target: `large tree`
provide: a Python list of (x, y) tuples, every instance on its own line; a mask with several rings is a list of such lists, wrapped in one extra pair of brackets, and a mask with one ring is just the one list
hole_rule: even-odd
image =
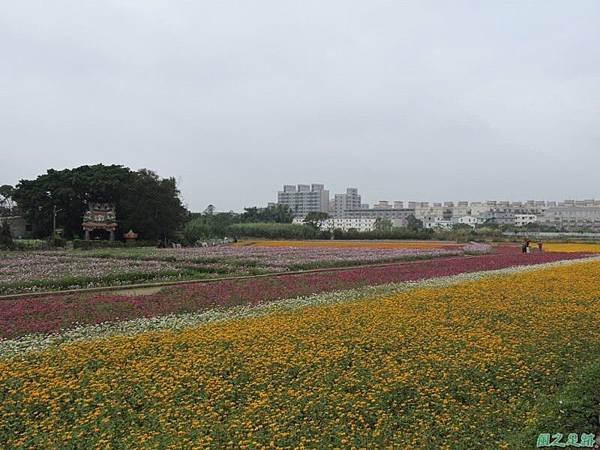
[(80, 235), (82, 218), (88, 206), (88, 202), (107, 202), (116, 204), (119, 234), (131, 228), (139, 232), (142, 239), (158, 239), (169, 238), (184, 221), (185, 214), (174, 179), (161, 179), (155, 174), (147, 170), (132, 171), (128, 168), (118, 165), (107, 166), (100, 164), (56, 171), (52, 168), (34, 180), (21, 180), (14, 191), (14, 199), (31, 225), (35, 236), (41, 237), (50, 235), (52, 230), (53, 216), (55, 206), (57, 211), (57, 226), (63, 228), (65, 237), (69, 238)]
[(148, 169), (143, 169), (138, 172), (134, 172), (127, 190), (124, 194), (117, 210), (117, 216), (122, 215), (121, 225), (123, 230), (132, 229), (139, 233), (142, 238), (149, 239), (170, 239), (186, 220), (187, 216), (187, 211), (182, 205), (179, 192), (174, 178), (161, 179), (158, 175)]

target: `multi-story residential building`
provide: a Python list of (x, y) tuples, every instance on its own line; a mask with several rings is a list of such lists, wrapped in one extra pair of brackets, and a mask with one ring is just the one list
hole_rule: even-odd
[(565, 231), (600, 231), (600, 200), (593, 199), (554, 201), (532, 200), (520, 201), (493, 200), (472, 202), (462, 201), (430, 202), (404, 201), (380, 201), (370, 208), (368, 204), (361, 203), (361, 198), (356, 188), (347, 188), (345, 193), (337, 194), (330, 201), (328, 192), (322, 184), (300, 185), (286, 185), (278, 194), (278, 204), (288, 205), (297, 217), (302, 218), (310, 212), (329, 212), (332, 219), (352, 219), (359, 222), (334, 222), (344, 229), (369, 229), (371, 221), (379, 218), (393, 220), (395, 226), (406, 225), (408, 216), (413, 215), (423, 221), (425, 227), (446, 228), (459, 223), (474, 226), (488, 221), (502, 225), (512, 225), (520, 227), (533, 223), (552, 226)]
[(391, 209), (392, 207), (392, 205), (390, 205), (389, 201), (384, 200), (380, 200), (379, 202), (373, 205), (373, 208), (376, 209)]
[(415, 208), (414, 213), (415, 217), (425, 223), (436, 223), (436, 218), (448, 220), (452, 219), (453, 215), (453, 208), (441, 205), (440, 203), (436, 203), (432, 206), (423, 203)]
[(344, 213), (347, 218), (354, 218), (375, 219), (379, 218), (392, 220), (396, 219), (395, 226), (403, 226), (407, 224), (407, 219), (410, 215), (414, 215), (414, 210), (410, 209), (382, 208), (374, 208), (370, 209), (365, 209), (349, 210)]
[(544, 225), (555, 227), (560, 230), (573, 231), (589, 231), (600, 232), (600, 206), (575, 206), (573, 201), (573, 205), (565, 203), (560, 206), (552, 207), (547, 207), (542, 215), (538, 218), (538, 222)]
[(284, 185), (283, 190), (278, 192), (278, 199), (277, 203), (281, 205), (287, 205), (293, 212), (295, 216), (303, 217), (310, 212), (323, 212), (327, 213), (329, 210), (329, 191), (324, 189), (324, 184), (314, 184), (310, 185), (300, 184), (296, 186), (292, 185)]
[(526, 226), (528, 224), (537, 222), (538, 215), (534, 214), (515, 214), (514, 217), (514, 225), (518, 227)]
[(478, 219), (480, 223), (492, 223), (500, 225), (512, 225), (514, 222), (514, 214), (512, 211), (504, 209), (495, 209), (497, 208), (479, 214)]
[(350, 210), (361, 209), (361, 197), (358, 193), (358, 189), (354, 188), (347, 188), (346, 193), (342, 194), (335, 194), (333, 202), (333, 206), (330, 211), (331, 215), (336, 218), (345, 218), (345, 211)]

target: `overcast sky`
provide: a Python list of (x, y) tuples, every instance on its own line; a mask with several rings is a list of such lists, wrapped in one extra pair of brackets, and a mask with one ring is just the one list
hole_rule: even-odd
[(123, 164), (134, 169), (149, 168), (179, 180), (185, 203), (193, 210), (201, 210), (211, 202), (221, 211), (274, 201), (282, 183), (324, 183), (331, 193), (358, 186), (364, 200), (420, 200), (551, 199), (600, 197), (600, 1), (547, 1), (325, 1), (77, 0), (3, 1), (0, 10), (0, 185), (34, 177), (52, 167), (57, 169), (101, 162)]

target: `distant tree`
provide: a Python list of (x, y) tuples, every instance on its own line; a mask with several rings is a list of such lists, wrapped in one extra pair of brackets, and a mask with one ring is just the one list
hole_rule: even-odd
[(274, 238), (293, 239), (312, 239), (325, 236), (310, 227), (298, 224), (286, 223), (239, 223), (231, 225), (228, 229), (229, 236), (238, 237), (256, 237), (272, 239)]
[(260, 222), (265, 223), (269, 222), (282, 223), (291, 223), (294, 216), (290, 208), (286, 205), (274, 205), (264, 208), (252, 207), (244, 208), (245, 212), (241, 216), (242, 222)]
[(187, 213), (180, 200), (180, 194), (174, 178), (161, 179), (156, 173), (146, 169), (134, 172), (128, 187), (121, 200), (117, 214), (121, 213), (122, 217), (121, 221), (123, 230), (134, 229), (144, 239), (152, 239), (169, 240), (173, 238), (177, 230), (184, 224)]
[(407, 217), (407, 223), (406, 228), (412, 231), (418, 231), (423, 230), (424, 226), (423, 225), (423, 221), (416, 218), (415, 215), (412, 214)]
[(312, 229), (317, 230), (321, 228), (325, 220), (327, 220), (329, 216), (326, 212), (309, 212), (304, 219), (303, 223)]
[(464, 231), (471, 231), (474, 229), (470, 225), (462, 223), (457, 223), (453, 225), (452, 230), (457, 231), (463, 230)]
[(375, 221), (374, 225), (374, 229), (377, 231), (388, 231), (392, 230), (393, 226), (393, 224), (391, 220), (382, 218), (377, 218)]
[(8, 223), (5, 219), (0, 226), (0, 250), (11, 250), (15, 248), (11, 231)]
[(488, 218), (490, 219), (486, 219), (483, 223), (478, 225), (478, 227), (485, 228), (499, 229), (501, 228), (497, 221), (493, 218)]
[(194, 214), (193, 219), (187, 222), (184, 228), (183, 234), (186, 240), (190, 244), (194, 244), (200, 240), (228, 236), (229, 232), (227, 228), (231, 225), (240, 222), (240, 215), (229, 211), (228, 213), (202, 214)]

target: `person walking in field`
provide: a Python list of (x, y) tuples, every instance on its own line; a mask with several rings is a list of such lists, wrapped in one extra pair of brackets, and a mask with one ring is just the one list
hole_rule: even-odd
[(522, 251), (522, 253), (526, 253), (527, 251), (527, 241), (524, 241), (521, 247)]
[(539, 241), (537, 245), (538, 245), (538, 249), (540, 253), (541, 252), (543, 251), (543, 242), (541, 241)]

